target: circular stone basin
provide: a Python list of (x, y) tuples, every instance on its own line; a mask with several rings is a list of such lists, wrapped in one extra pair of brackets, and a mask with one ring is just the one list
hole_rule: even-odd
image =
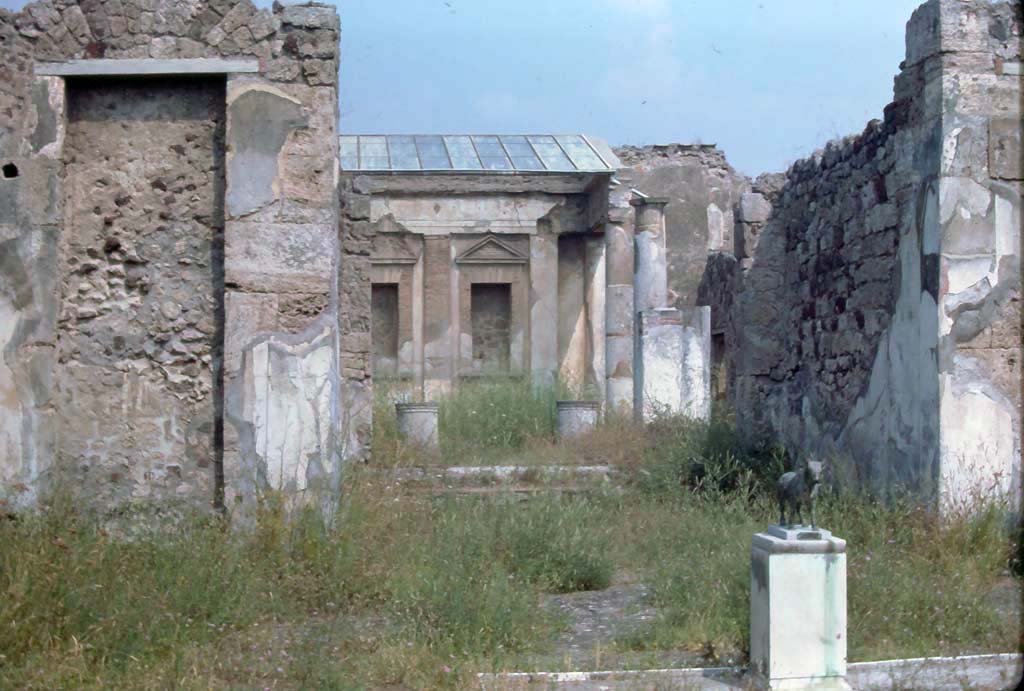
[(439, 405), (435, 403), (397, 403), (395, 407), (396, 411), (398, 431), (405, 440), (429, 450), (439, 450), (438, 415)]
[(557, 436), (561, 439), (567, 439), (580, 436), (594, 430), (599, 422), (602, 404), (598, 401), (571, 400), (573, 401), (557, 401)]

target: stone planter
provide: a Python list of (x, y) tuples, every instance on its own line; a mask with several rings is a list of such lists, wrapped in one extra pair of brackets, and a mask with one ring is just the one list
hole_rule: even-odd
[(425, 449), (435, 451), (439, 450), (438, 415), (439, 406), (435, 403), (399, 403), (395, 405), (398, 431), (406, 441), (417, 445)]
[(600, 419), (601, 405), (600, 401), (587, 401), (575, 400), (573, 401), (560, 401), (556, 402), (557, 412), (557, 436), (561, 439), (567, 439), (579, 436), (595, 429)]

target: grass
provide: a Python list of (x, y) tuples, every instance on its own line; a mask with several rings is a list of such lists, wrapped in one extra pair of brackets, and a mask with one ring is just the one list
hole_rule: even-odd
[[(535, 386), (527, 379), (502, 378), (467, 381), (454, 392), (439, 399), (439, 434), (441, 441), (441, 457), (447, 465), (481, 465), (508, 464), (521, 465), (627, 464), (635, 462), (638, 436), (631, 421), (610, 419), (593, 435), (567, 443), (558, 443), (555, 438), (557, 401), (577, 397), (569, 387), (558, 381), (549, 386)], [(439, 463), (438, 457), (403, 442), (398, 433), (394, 402), (407, 398), (407, 392), (399, 382), (392, 385), (375, 386), (373, 437), (374, 464), (385, 467), (433, 464)]]
[[(435, 498), (404, 493), (375, 474), (352, 468), (336, 520), (329, 526), (312, 510), (288, 524), (279, 503), (268, 497), (253, 532), (239, 533), (206, 516), (186, 517), (174, 533), (140, 533), (130, 540), (112, 538), (99, 521), (59, 501), (49, 510), (0, 523), (0, 688), (332, 688), (473, 688), (475, 671), (520, 668), (532, 654), (549, 650), (568, 622), (539, 603), (551, 594), (604, 589), (627, 571), (647, 583), (659, 615), (648, 627), (614, 642), (620, 652), (691, 651), (710, 664), (743, 664), (747, 650), (750, 536), (775, 518), (768, 485), (789, 460), (777, 449), (746, 447), (725, 418), (704, 426), (664, 419), (644, 430), (613, 419), (588, 438), (562, 446), (552, 443), (543, 410), (554, 400), (511, 385), (505, 391), (476, 391), (448, 404), (445, 424), (459, 430), (479, 407), (502, 400), (510, 406), (515, 434), (485, 426), (459, 443), (468, 458), (491, 453), (513, 459), (539, 448), (539, 457), (613, 460), (629, 478), (622, 493)], [(942, 518), (909, 503), (877, 504), (863, 497), (836, 495), (821, 500), (819, 521), (848, 540), (850, 660), (1017, 650), (1018, 633), (987, 599), (992, 586), (1015, 563), (1005, 510), (992, 503), (971, 514)], [(388, 440), (382, 423), (374, 441)]]

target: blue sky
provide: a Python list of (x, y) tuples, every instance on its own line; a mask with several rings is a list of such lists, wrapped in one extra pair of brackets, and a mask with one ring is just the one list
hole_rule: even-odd
[[(341, 129), (347, 133), (582, 133), (601, 136), (614, 145), (683, 142), (716, 143), (735, 167), (749, 175), (779, 170), (833, 138), (860, 131), (892, 98), (892, 80), (904, 55), (904, 27), (919, 0), (338, 0), (342, 22)], [(0, 6), (19, 7), (25, 3), (0, 0)]]

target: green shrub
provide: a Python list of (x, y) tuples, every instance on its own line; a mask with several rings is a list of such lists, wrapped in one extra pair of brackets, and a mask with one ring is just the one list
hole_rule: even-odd
[(720, 496), (740, 494), (749, 497), (770, 487), (790, 464), (784, 450), (777, 446), (751, 444), (741, 436), (728, 416), (718, 413), (708, 423), (672, 416), (659, 417), (649, 425), (648, 443), (644, 451), (644, 460), (637, 476), (637, 485), (645, 493), (663, 496), (677, 496), (683, 487), (699, 493)]

